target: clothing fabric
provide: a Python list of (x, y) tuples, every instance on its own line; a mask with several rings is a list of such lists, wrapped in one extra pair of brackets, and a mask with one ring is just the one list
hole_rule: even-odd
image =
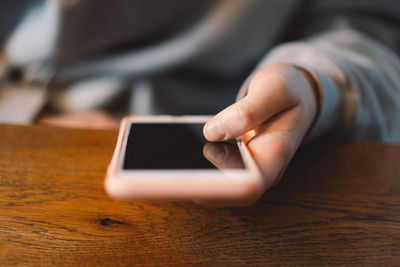
[[(103, 0), (71, 1), (70, 5), (60, 4), (59, 29), (53, 51), (45, 58), (31, 62), (14, 62), (10, 56), (7, 64), (22, 67), (40, 63), (45, 64), (58, 79), (64, 82), (58, 96), (50, 99), (54, 106), (62, 110), (67, 106), (73, 109), (74, 105), (68, 105), (68, 92), (79, 91), (74, 84), (89, 80), (110, 79), (120, 87), (130, 87), (137, 81), (147, 80), (152, 86), (154, 102), (160, 112), (174, 114), (212, 114), (233, 102), (238, 88), (256, 69), (272, 62), (282, 61), (294, 64), (307, 70), (318, 80), (322, 98), (322, 110), (311, 133), (312, 138), (329, 134), (355, 140), (372, 140), (386, 142), (400, 142), (400, 24), (400, 2), (393, 0), (374, 1), (344, 0), (305, 1), (297, 0), (190, 1), (180, 0), (161, 2), (142, 0), (123, 0), (111, 2)], [(109, 92), (96, 103), (104, 105), (112, 98)], [(242, 87), (239, 96), (245, 94), (246, 82)], [(34, 49), (26, 41), (25, 49)], [(110, 91), (120, 93), (117, 89), (110, 86)], [(6, 46), (5, 54), (12, 49)]]

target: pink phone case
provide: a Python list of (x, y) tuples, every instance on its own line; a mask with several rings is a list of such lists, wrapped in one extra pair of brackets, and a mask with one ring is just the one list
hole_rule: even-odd
[(113, 157), (107, 171), (105, 182), (105, 190), (111, 197), (119, 199), (131, 199), (154, 198), (160, 199), (171, 198), (200, 199), (224, 199), (257, 198), (262, 192), (265, 186), (260, 172), (244, 142), (239, 142), (239, 147), (246, 166), (246, 171), (231, 171), (230, 176), (224, 175), (221, 171), (215, 170), (209, 171), (194, 170), (164, 171), (134, 171), (130, 172), (122, 169), (121, 159), (121, 152), (124, 145), (125, 136), (130, 125), (136, 121), (171, 122), (205, 122), (210, 117), (200, 116), (186, 116), (182, 117), (162, 116), (149, 116), (145, 117), (129, 116), (123, 119), (121, 123), (118, 140)]

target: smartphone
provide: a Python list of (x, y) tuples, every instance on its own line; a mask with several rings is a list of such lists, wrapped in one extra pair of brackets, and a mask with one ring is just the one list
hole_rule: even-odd
[(246, 145), (240, 138), (231, 142), (208, 142), (203, 135), (203, 125), (212, 117), (204, 116), (129, 116), (122, 120), (116, 148), (105, 179), (105, 190), (111, 196), (118, 199), (166, 198), (205, 199), (244, 198), (259, 194), (263, 186), (262, 176)]

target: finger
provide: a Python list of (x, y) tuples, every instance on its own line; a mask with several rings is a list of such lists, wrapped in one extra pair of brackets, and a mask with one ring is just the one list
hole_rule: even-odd
[(259, 194), (251, 195), (246, 198), (218, 199), (202, 199), (192, 200), (196, 203), (204, 206), (217, 207), (248, 206), (253, 205), (262, 194), (266, 190), (277, 182), (283, 174), (286, 167), (300, 143), (302, 133), (304, 127), (297, 123), (302, 120), (300, 107), (295, 108), (281, 113), (269, 121), (260, 126), (256, 134), (247, 144), (248, 147), (263, 175), (264, 183), (264, 187)]
[(265, 186), (264, 190), (275, 184), (282, 174), (284, 170), (300, 144), (303, 130), (303, 126), (297, 122), (302, 119), (299, 110), (295, 109), (291, 109), (279, 115), (273, 120), (269, 121), (260, 127), (258, 134), (249, 141), (247, 145), (250, 151), (262, 173), (264, 178)]
[(237, 146), (238, 145), (234, 145), (226, 143), (215, 143), (207, 142), (203, 148), (203, 153), (206, 158), (215, 166), (219, 169), (223, 170), (224, 169), (237, 169), (244, 168), (244, 164), (241, 158), (240, 152)]
[(294, 75), (298, 75), (297, 70), (290, 66), (286, 65), (282, 66), (280, 64), (277, 68), (276, 66), (266, 68), (255, 75), (251, 81), (249, 87), (249, 92), (244, 98), (220, 112), (205, 125), (204, 130), (205, 137), (210, 141), (217, 141), (233, 139), (253, 129), (278, 113), (297, 104), (298, 100), (297, 95), (289, 88), (287, 80)]

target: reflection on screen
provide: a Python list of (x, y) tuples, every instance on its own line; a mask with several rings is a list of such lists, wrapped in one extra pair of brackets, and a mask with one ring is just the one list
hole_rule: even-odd
[(135, 169), (187, 169), (232, 169), (245, 168), (238, 148), (236, 144), (228, 143), (213, 143), (207, 142), (202, 133), (204, 123), (134, 123), (131, 127), (128, 137), (123, 166), (124, 169), (132, 170)]

